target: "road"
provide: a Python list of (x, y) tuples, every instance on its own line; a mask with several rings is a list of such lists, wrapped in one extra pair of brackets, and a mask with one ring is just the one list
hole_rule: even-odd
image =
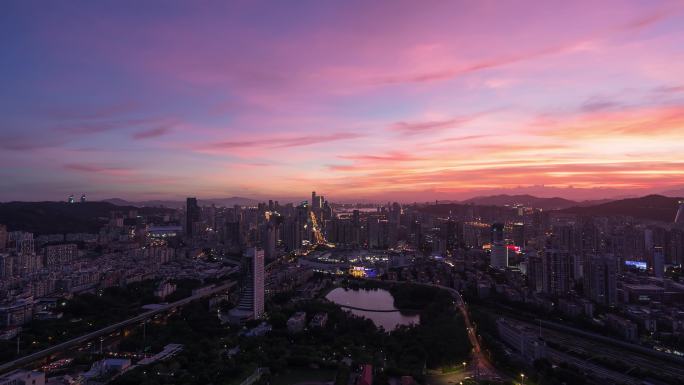
[(450, 287), (429, 283), (424, 283), (386, 280), (384, 282), (402, 284), (415, 284), (433, 287), (448, 291), (455, 299), (455, 304), (463, 316), (465, 325), (467, 330), (468, 337), (472, 347), (473, 358), (469, 369), (476, 374), (478, 378), (497, 379), (506, 379), (510, 377), (498, 371), (483, 352), (477, 335), (477, 331), (472, 323), (468, 312), (467, 305), (458, 291)]
[(452, 288), (435, 284), (427, 284), (425, 285), (436, 287), (450, 292), (456, 300), (456, 304), (463, 316), (468, 335), (469, 340), (473, 348), (473, 361), (471, 365), (471, 370), (476, 371), (478, 378), (504, 378), (508, 377), (499, 372), (489, 360), (487, 356), (483, 352), (478, 338), (476, 329), (472, 323), (468, 312), (467, 305), (458, 291)]
[(103, 335), (106, 335), (126, 326), (137, 323), (150, 318), (158, 314), (163, 313), (174, 308), (180, 307), (198, 299), (229, 289), (235, 286), (236, 282), (230, 280), (230, 282), (217, 286), (209, 288), (188, 297), (175, 302), (163, 305), (156, 309), (148, 311), (136, 316), (75, 338), (55, 345), (51, 347), (8, 362), (0, 365), (0, 373), (2, 373), (31, 363), (50, 355), (97, 338)]

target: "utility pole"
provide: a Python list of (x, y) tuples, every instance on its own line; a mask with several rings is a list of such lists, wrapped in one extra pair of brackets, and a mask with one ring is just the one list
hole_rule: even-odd
[(21, 331), (18, 331), (17, 338), (16, 354), (17, 356), (18, 357), (20, 353), (20, 337)]

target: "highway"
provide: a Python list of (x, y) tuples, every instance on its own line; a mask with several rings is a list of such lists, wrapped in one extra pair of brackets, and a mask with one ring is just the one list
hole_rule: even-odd
[(224, 291), (229, 289), (236, 285), (235, 281), (230, 282), (210, 288), (205, 288), (196, 294), (190, 296), (175, 302), (163, 305), (156, 309), (148, 311), (136, 316), (75, 338), (55, 345), (51, 347), (19, 358), (0, 365), (0, 373), (24, 366), (50, 355), (94, 339), (101, 336), (106, 335), (124, 327), (141, 322), (156, 315), (187, 304), (198, 299)]

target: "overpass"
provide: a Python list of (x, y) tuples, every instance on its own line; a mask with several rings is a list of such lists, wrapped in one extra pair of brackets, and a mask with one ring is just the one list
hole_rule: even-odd
[(138, 323), (175, 308), (183, 306), (191, 302), (229, 289), (236, 285), (236, 281), (232, 281), (213, 287), (206, 287), (195, 294), (183, 299), (167, 304), (161, 305), (159, 308), (148, 311), (134, 317), (127, 319), (75, 338), (52, 346), (43, 350), (27, 355), (0, 365), (0, 373), (24, 366), (50, 355), (81, 344), (101, 336), (106, 335), (127, 326)]

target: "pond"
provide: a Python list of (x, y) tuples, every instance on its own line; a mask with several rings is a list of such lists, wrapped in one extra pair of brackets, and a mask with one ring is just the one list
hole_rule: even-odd
[[(420, 320), (419, 315), (414, 315), (402, 314), (394, 306), (394, 299), (390, 292), (382, 289), (370, 290), (365, 289), (355, 290), (340, 288), (336, 288), (326, 295), (326, 299), (341, 306), (347, 306), (377, 311), (368, 311), (364, 310), (343, 308), (355, 315), (367, 318), (373, 321), (376, 326), (382, 327), (387, 331), (391, 331), (401, 325), (406, 325), (417, 324)], [(392, 310), (392, 312), (379, 312), (376, 310)]]

